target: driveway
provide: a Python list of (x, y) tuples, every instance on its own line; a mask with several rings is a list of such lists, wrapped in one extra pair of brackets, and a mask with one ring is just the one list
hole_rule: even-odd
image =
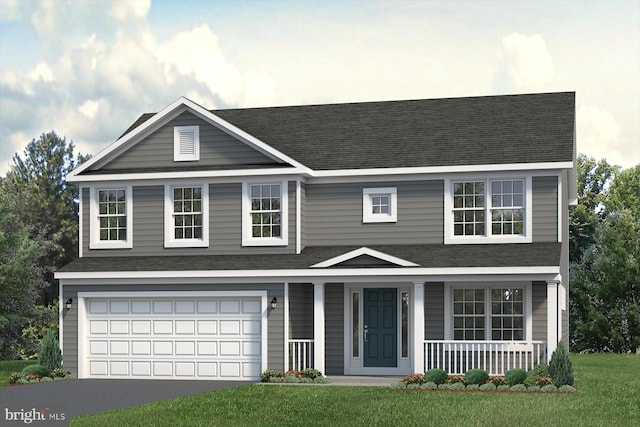
[[(231, 381), (220, 381), (144, 380), (128, 379), (124, 380), (102, 379), (67, 380), (7, 387), (0, 387), (0, 425), (7, 421), (8, 413), (22, 411), (27, 412), (31, 411), (43, 413), (55, 420), (57, 414), (62, 414), (68, 425), (69, 418), (156, 401), (249, 384), (253, 382)], [(14, 425), (23, 425), (23, 422), (18, 422)]]

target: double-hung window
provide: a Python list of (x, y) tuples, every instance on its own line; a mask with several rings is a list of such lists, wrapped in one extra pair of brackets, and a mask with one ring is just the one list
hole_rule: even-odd
[(287, 189), (287, 182), (252, 183), (244, 182), (243, 187), (243, 246), (258, 246), (287, 245), (288, 241), (287, 236), (287, 208), (288, 204)]
[(528, 339), (527, 319), (531, 317), (527, 315), (531, 311), (529, 298), (530, 290), (530, 285), (517, 285), (472, 286), (458, 286), (450, 288), (450, 301), (448, 307), (448, 319), (451, 323), (448, 329), (451, 338), (455, 340), (464, 340), (521, 341)]
[(445, 186), (445, 243), (482, 243), (483, 241), (497, 243), (531, 242), (531, 178), (510, 178), (508, 179), (471, 179), (447, 180)]
[(208, 185), (190, 185), (188, 186), (165, 186), (165, 247), (207, 247), (209, 243), (208, 230)]
[(91, 230), (90, 235), (90, 249), (107, 249), (132, 248), (132, 218), (133, 214), (132, 203), (132, 187), (97, 188), (93, 187), (90, 191), (90, 212), (91, 222), (90, 226)]
[(397, 190), (394, 186), (387, 188), (363, 188), (363, 223), (369, 223), (392, 222), (397, 222)]

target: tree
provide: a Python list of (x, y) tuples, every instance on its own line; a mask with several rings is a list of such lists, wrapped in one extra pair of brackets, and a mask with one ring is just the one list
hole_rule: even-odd
[(602, 218), (596, 227), (592, 243), (582, 250), (583, 256), (571, 265), (570, 310), (570, 337), (573, 349), (579, 351), (610, 351), (621, 352), (634, 351), (640, 347), (640, 261), (640, 165), (617, 174), (601, 198), (602, 208)]
[[(14, 200), (16, 215), (19, 221), (28, 226), (30, 237), (42, 236), (46, 244), (45, 252), (42, 257), (44, 284), (54, 285), (45, 292), (44, 304), (50, 304), (58, 293), (52, 276), (55, 269), (75, 259), (78, 254), (78, 185), (66, 183), (66, 175), (76, 167), (74, 156), (74, 143), (58, 136), (55, 132), (43, 133), (37, 140), (33, 139), (24, 150), (24, 158), (16, 153), (13, 158), (13, 164), (2, 183), (0, 189)], [(77, 164), (81, 163), (88, 158), (79, 154)]]
[(18, 359), (23, 327), (28, 323), (37, 297), (37, 291), (41, 276), (38, 261), (44, 251), (40, 236), (30, 237), (27, 228), (18, 219), (14, 213), (15, 208), (12, 204), (12, 200), (0, 191), (0, 359)]

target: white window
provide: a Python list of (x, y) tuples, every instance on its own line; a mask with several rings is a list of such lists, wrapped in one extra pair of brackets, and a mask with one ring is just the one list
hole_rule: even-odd
[(199, 160), (199, 126), (174, 126), (174, 161), (195, 161)]
[(526, 178), (490, 179), (459, 179), (445, 181), (445, 243), (480, 243), (485, 242), (500, 243), (531, 242), (531, 177)]
[(244, 246), (279, 246), (288, 244), (288, 208), (287, 181), (282, 182), (254, 183), (243, 183), (243, 223), (242, 238)]
[(363, 223), (389, 222), (397, 222), (397, 188), (363, 188)]
[(100, 188), (92, 187), (90, 191), (90, 249), (124, 249), (132, 247), (132, 218), (133, 216), (132, 189), (129, 185), (125, 187)]
[(165, 247), (208, 247), (209, 243), (208, 228), (208, 208), (209, 204), (208, 195), (208, 185), (171, 186), (167, 185), (165, 189)]
[(449, 287), (448, 301), (446, 301), (445, 318), (449, 324), (445, 326), (448, 335), (447, 339), (481, 341), (487, 340), (496, 341), (518, 341), (531, 340), (531, 284), (512, 284), (478, 285), (457, 285)]

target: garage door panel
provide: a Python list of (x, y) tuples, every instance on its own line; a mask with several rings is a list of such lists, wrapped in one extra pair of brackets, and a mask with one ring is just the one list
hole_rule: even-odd
[(89, 377), (209, 379), (254, 379), (259, 377), (262, 358), (261, 349), (262, 315), (260, 298), (151, 298), (86, 299), (88, 327), (84, 345), (87, 352), (87, 369)]

